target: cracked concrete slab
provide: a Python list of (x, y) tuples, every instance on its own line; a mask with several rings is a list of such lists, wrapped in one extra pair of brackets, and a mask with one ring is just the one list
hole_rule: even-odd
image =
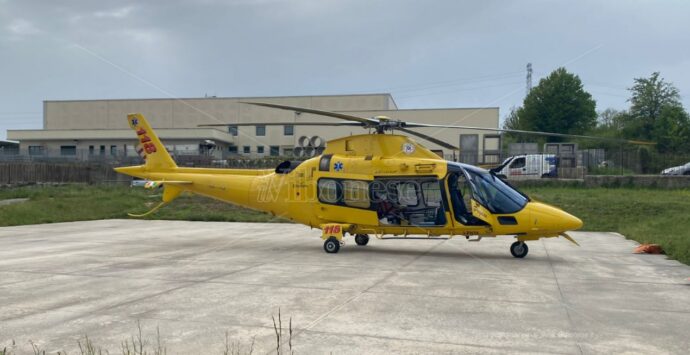
[(30, 340), (49, 352), (77, 352), (77, 341), (86, 335), (97, 345), (118, 353), (122, 342), (137, 334), (139, 323), (151, 347), (156, 341), (156, 330), (169, 353), (222, 353), (226, 333), (231, 341), (247, 350), (254, 341), (254, 353), (276, 352), (272, 318), (280, 310), (285, 327), (292, 317), (294, 351), (299, 354), (324, 353), (345, 354), (376, 353), (553, 353), (580, 354), (622, 352), (635, 353), (684, 353), (690, 346), (687, 330), (690, 326), (690, 267), (660, 255), (632, 255), (636, 243), (614, 233), (573, 232), (580, 248), (560, 238), (530, 242), (530, 254), (524, 259), (513, 259), (508, 250), (512, 238), (486, 238), (477, 244), (461, 240), (375, 240), (360, 248), (350, 239), (337, 255), (323, 253), (319, 232), (300, 225), (168, 221), (108, 220), (0, 228), (0, 347), (16, 342), (15, 353), (31, 353)]

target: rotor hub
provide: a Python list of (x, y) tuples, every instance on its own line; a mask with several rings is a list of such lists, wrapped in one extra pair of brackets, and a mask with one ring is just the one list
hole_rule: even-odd
[(377, 122), (373, 125), (376, 129), (377, 133), (381, 133), (405, 126), (405, 122), (398, 120), (391, 119), (390, 117), (384, 116), (376, 116), (371, 118)]

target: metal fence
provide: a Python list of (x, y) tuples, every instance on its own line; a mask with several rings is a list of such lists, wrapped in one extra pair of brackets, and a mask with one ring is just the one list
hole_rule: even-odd
[[(509, 158), (521, 155), (539, 155), (544, 154), (553, 155), (557, 160), (558, 178), (582, 178), (588, 175), (659, 175), (661, 171), (670, 167), (679, 166), (690, 162), (690, 152), (679, 154), (660, 153), (645, 147), (628, 146), (612, 148), (593, 148), (581, 149), (574, 143), (561, 143), (547, 144), (540, 146), (536, 143), (512, 143), (502, 147), (498, 153), (494, 150), (486, 153), (480, 150), (476, 152), (462, 154), (458, 155), (458, 161), (483, 167), (488, 169), (498, 167)], [(541, 162), (537, 167), (538, 172), (549, 170), (542, 164), (548, 164), (547, 159), (535, 160)], [(445, 156), (449, 161), (452, 157)]]
[(129, 181), (130, 179), (119, 174), (114, 171), (111, 166), (107, 165), (87, 163), (56, 163), (34, 162), (0, 162), (0, 186), (7, 185), (37, 184), (48, 183), (97, 183), (113, 181)]
[[(590, 149), (580, 149), (573, 143), (539, 145), (535, 143), (515, 143), (502, 146), (500, 149), (466, 151), (459, 154), (446, 153), (443, 158), (489, 168), (499, 167), (506, 159), (519, 155), (551, 154), (557, 158), (557, 178), (582, 178), (587, 175), (632, 175), (647, 174), (658, 175), (664, 169), (685, 164), (690, 162), (690, 151), (686, 154), (662, 154), (650, 149), (631, 146), (611, 149), (596, 148)], [(135, 165), (141, 164), (143, 160), (137, 155), (113, 154), (93, 154), (88, 151), (78, 150), (65, 154), (59, 151), (49, 152), (45, 151), (40, 154), (19, 154), (15, 151), (0, 153), (0, 163), (57, 164), (70, 164), (109, 167)], [(272, 168), (285, 160), (304, 160), (304, 157), (284, 156), (269, 156), (257, 158), (250, 158), (226, 152), (217, 151), (210, 154), (183, 154), (171, 152), (174, 159), (179, 166), (192, 167), (241, 168)], [(545, 164), (550, 164), (545, 158), (531, 163), (540, 165), (536, 169), (541, 172), (549, 171)]]
[[(87, 150), (73, 150), (68, 152), (57, 150), (42, 150), (33, 154), (20, 154), (16, 152), (4, 154), (0, 152), (0, 162), (49, 163), (49, 164), (66, 163), (119, 166), (143, 164), (143, 159), (138, 155), (118, 153), (94, 153)], [(273, 167), (286, 159), (295, 160), (305, 160), (305, 157), (270, 156), (250, 158), (241, 155), (218, 150), (200, 154), (193, 154), (171, 151), (171, 155), (179, 166), (192, 167), (217, 167), (240, 168), (263, 168)]]

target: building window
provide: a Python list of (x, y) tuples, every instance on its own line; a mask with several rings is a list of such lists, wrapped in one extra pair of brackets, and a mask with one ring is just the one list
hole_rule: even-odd
[(284, 156), (293, 156), (293, 148), (284, 148), (283, 153), (284, 151)]
[(250, 146), (243, 146), (243, 153), (245, 154), (249, 154), (250, 152)]
[(237, 154), (238, 152), (238, 147), (236, 146), (232, 145), (228, 147), (228, 152), (231, 154)]
[(111, 145), (110, 148), (110, 155), (112, 156), (116, 156), (117, 154), (117, 146), (115, 145)]
[(42, 146), (29, 146), (28, 149), (29, 155), (43, 155), (44, 153), (44, 147)]
[(95, 151), (95, 149), (93, 145), (90, 145), (89, 148), (89, 155), (92, 155), (90, 156), (94, 155)]
[(257, 146), (257, 153), (259, 154), (263, 154), (264, 152), (264, 146)]
[(99, 150), (99, 154), (102, 156), (105, 156), (105, 145), (101, 145)]
[(287, 136), (293, 136), (294, 134), (294, 125), (285, 125), (284, 128), (284, 135)]
[(280, 152), (279, 146), (270, 146), (270, 156), (279, 156), (279, 150)]
[(70, 146), (62, 146), (60, 147), (60, 151), (62, 156), (75, 156), (76, 154), (76, 146), (72, 146), (74, 145)]
[(257, 125), (256, 128), (256, 136), (265, 136), (266, 134), (266, 126), (264, 125)]
[(228, 125), (228, 132), (233, 136), (238, 136), (238, 126), (234, 125), (230, 125), (229, 127)]

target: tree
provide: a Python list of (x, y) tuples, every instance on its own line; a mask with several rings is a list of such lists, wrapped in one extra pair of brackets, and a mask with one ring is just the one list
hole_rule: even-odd
[[(544, 131), (569, 134), (586, 134), (596, 126), (597, 115), (595, 110), (596, 104), (591, 95), (584, 90), (582, 83), (578, 76), (567, 72), (564, 68), (558, 68), (547, 77), (540, 80), (539, 84), (531, 90), (525, 99), (523, 106), (517, 112), (517, 126), (525, 130)], [(561, 141), (556, 137), (549, 137), (548, 141)]]
[[(630, 122), (626, 123), (625, 131), (626, 135), (641, 139), (648, 139), (660, 142), (656, 139), (670, 132), (662, 132), (660, 127), (656, 127), (662, 114), (667, 107), (680, 108), (682, 111), (682, 106), (680, 102), (680, 96), (678, 90), (670, 83), (661, 78), (659, 72), (655, 72), (648, 78), (635, 78), (633, 87), (628, 89), (632, 95), (628, 101), (631, 103), (630, 112)], [(668, 127), (668, 122), (664, 122), (663, 125)], [(665, 111), (670, 114), (672, 111)], [(674, 116), (679, 112), (675, 111)]]
[[(622, 136), (621, 131), (627, 122), (627, 118), (629, 115), (627, 111), (621, 111), (610, 108), (608, 108), (598, 113), (596, 127), (588, 133), (596, 137), (619, 138)], [(584, 140), (580, 141), (580, 148), (605, 148), (609, 149), (618, 148), (621, 144), (608, 141), (594, 140)]]
[(598, 113), (596, 128), (617, 130), (621, 128), (621, 116), (625, 113), (612, 108), (608, 108)]
[[(521, 130), (524, 129), (520, 126), (520, 122), (518, 114), (519, 108), (511, 107), (510, 112), (505, 118), (503, 125), (503, 129), (512, 130)], [(533, 141), (536, 137), (533, 135), (513, 133), (508, 133), (504, 135), (504, 143), (508, 144), (516, 142)]]
[(655, 122), (652, 133), (654, 140), (657, 144), (658, 151), (662, 153), (677, 152), (688, 152), (690, 149), (690, 118), (688, 114), (681, 106), (664, 105), (661, 110), (658, 117)]
[(511, 107), (510, 112), (506, 117), (503, 124), (503, 129), (518, 130), (520, 129), (519, 125), (518, 108), (514, 107)]

